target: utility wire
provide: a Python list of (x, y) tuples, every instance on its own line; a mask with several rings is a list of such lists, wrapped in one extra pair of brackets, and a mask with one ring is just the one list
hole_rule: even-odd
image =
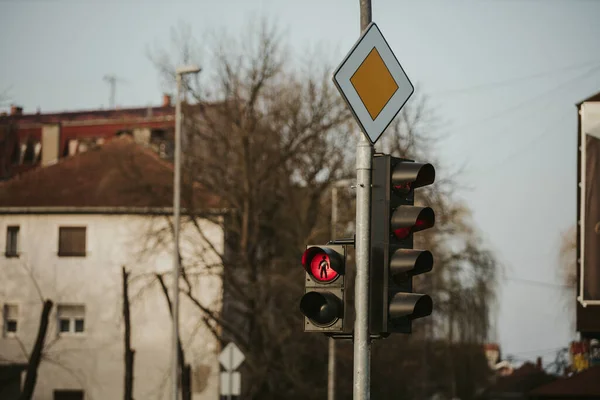
[(488, 177), (491, 173), (495, 172), (494, 169), (497, 171), (503, 170), (499, 168), (499, 167), (516, 158), (524, 154), (525, 154), (533, 148), (533, 145), (545, 139), (548, 143), (550, 138), (556, 138), (562, 136), (565, 132), (558, 130), (549, 135), (547, 129), (543, 129), (543, 131), (534, 137), (515, 151), (506, 156), (487, 168), (477, 170), (477, 176), (484, 176)]
[(522, 283), (532, 285), (546, 287), (556, 289), (574, 289), (574, 286), (568, 285), (569, 284), (564, 284), (545, 282), (514, 277), (505, 277), (506, 280), (508, 280)]
[[(493, 120), (503, 116), (516, 110), (521, 110), (530, 103), (538, 100), (574, 83), (591, 75), (595, 72), (600, 71), (600, 65), (596, 65), (582, 73), (572, 78), (549, 90), (528, 99), (515, 105), (488, 116), (482, 119), (453, 128), (454, 131), (463, 130), (463, 129), (479, 125), (485, 122)], [(461, 135), (461, 138), (472, 136), (473, 133), (469, 135)]]
[(507, 353), (513, 356), (524, 355), (533, 353), (539, 355), (552, 354), (550, 353), (558, 352), (564, 349), (566, 347), (562, 346), (561, 347), (553, 348), (542, 349), (513, 352)]
[(443, 96), (461, 94), (466, 94), (487, 89), (492, 89), (501, 87), (510, 86), (517, 83), (547, 76), (551, 76), (559, 72), (563, 72), (581, 68), (593, 64), (597, 64), (600, 60), (597, 59), (593, 60), (589, 60), (586, 62), (567, 66), (554, 70), (541, 72), (525, 76), (476, 85), (464, 88), (446, 90), (432, 93), (432, 95)]

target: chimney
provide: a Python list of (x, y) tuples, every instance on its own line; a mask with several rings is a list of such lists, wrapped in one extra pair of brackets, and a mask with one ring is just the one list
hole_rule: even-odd
[(542, 369), (542, 359), (541, 357), (537, 357), (536, 362), (536, 368), (541, 371)]
[(11, 115), (13, 116), (22, 115), (23, 109), (24, 108), (19, 106), (13, 105), (11, 105), (10, 114)]
[(59, 146), (60, 144), (61, 128), (59, 124), (44, 124), (42, 127), (42, 143), (41, 154), (42, 152), (41, 162), (42, 166), (51, 165), (57, 162), (60, 156)]
[(171, 106), (171, 96), (167, 94), (164, 94), (163, 97), (163, 101), (162, 105), (163, 107), (167, 107)]

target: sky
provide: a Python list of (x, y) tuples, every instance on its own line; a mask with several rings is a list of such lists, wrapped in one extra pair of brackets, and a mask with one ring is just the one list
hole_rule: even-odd
[[(573, 301), (562, 287), (558, 257), (562, 234), (576, 223), (576, 174), (577, 116), (576, 103), (600, 91), (600, 0), (522, 0), (422, 1), (372, 0), (373, 17), (420, 95), (428, 96), (430, 108), (441, 121), (443, 138), (434, 145), (446, 169), (461, 168), (459, 195), (473, 211), (473, 220), (487, 246), (494, 251), (503, 267), (494, 337), (501, 344), (503, 355), (513, 354), (518, 360), (533, 359), (540, 354), (549, 363), (558, 349), (575, 339)], [(267, 17), (282, 28), (291, 47), (299, 54), (314, 46), (326, 49), (332, 63), (337, 64), (360, 36), (359, 0), (229, 0), (225, 1), (107, 0), (0, 0), (0, 92), (7, 87), (13, 102), (24, 107), (24, 112), (87, 109), (108, 106), (109, 90), (102, 76), (113, 73), (123, 80), (117, 84), (116, 102), (120, 107), (159, 105), (163, 88), (158, 72), (147, 55), (155, 47), (169, 48), (171, 29), (186, 23), (200, 44), (223, 31), (235, 35), (256, 18)]]

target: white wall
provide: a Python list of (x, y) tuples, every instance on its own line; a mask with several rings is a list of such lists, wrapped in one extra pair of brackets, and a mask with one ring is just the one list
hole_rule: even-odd
[[(582, 104), (581, 110), (582, 114), (582, 124), (581, 128), (583, 132), (588, 133), (592, 133), (593, 130), (600, 128), (600, 102), (587, 102)], [(594, 136), (600, 135), (597, 132)]]
[[(132, 318), (132, 346), (135, 350), (134, 395), (135, 399), (168, 399), (170, 391), (171, 325), (166, 301), (153, 273), (172, 270), (172, 241), (166, 217), (156, 217), (125, 215), (0, 215), (0, 246), (5, 249), (7, 225), (20, 225), (19, 258), (5, 258), (3, 250), (0, 256), (0, 303), (15, 303), (19, 305), (18, 338), (0, 337), (0, 359), (21, 362), (27, 361), (22, 349), (31, 351), (37, 332), (42, 303), (36, 284), (43, 297), (55, 301), (46, 342), (46, 359), (42, 362), (34, 399), (52, 400), (54, 389), (84, 389), (88, 400), (119, 399), (123, 397), (124, 359), (121, 266), (131, 271), (130, 295)], [(181, 295), (181, 330), (187, 361), (192, 364), (194, 392), (194, 399), (218, 399), (218, 344), (201, 321), (199, 310)], [(204, 264), (218, 264), (219, 258), (207, 250), (192, 224), (183, 224), (181, 240), (184, 263), (193, 261), (197, 264), (191, 277), (194, 293), (205, 306), (220, 310), (222, 294), (220, 271), (218, 265), (208, 277)], [(67, 337), (57, 335), (56, 306), (62, 303), (80, 303), (86, 305), (85, 334)], [(58, 236), (59, 226), (87, 226), (87, 257), (58, 257)], [(220, 224), (203, 221), (201, 227), (221, 255), (223, 251), (223, 232)], [(208, 379), (201, 377), (208, 371)], [(166, 277), (169, 288), (171, 280)]]

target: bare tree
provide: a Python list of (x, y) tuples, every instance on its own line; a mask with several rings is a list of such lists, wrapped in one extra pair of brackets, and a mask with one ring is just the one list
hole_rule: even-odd
[[(184, 207), (190, 212), (189, 219), (203, 240), (195, 256), (201, 260), (206, 252), (219, 255), (224, 287), (224, 305), (221, 313), (211, 310), (193, 294), (189, 272), (197, 260), (182, 258), (182, 292), (208, 320), (219, 325), (218, 338), (223, 341), (235, 340), (248, 359), (243, 366), (243, 398), (315, 398), (325, 393), (325, 337), (303, 334), (300, 312), (289, 312), (297, 309), (303, 282), (299, 260), (304, 244), (326, 242), (329, 238), (329, 187), (334, 180), (351, 176), (356, 136), (348, 134), (353, 126), (347, 108), (330, 82), (331, 68), (313, 63), (304, 69), (294, 68), (291, 55), (275, 28), (264, 22), (256, 30), (247, 32), (239, 41), (227, 36), (213, 48), (211, 62), (215, 71), (203, 73), (206, 80), (186, 81), (185, 90), (192, 102), (184, 107), (188, 147), (185, 156), (183, 180), (187, 187), (183, 192)], [(418, 290), (434, 295), (437, 310), (431, 322), (416, 325), (429, 327), (410, 337), (412, 355), (416, 348), (430, 353), (428, 364), (438, 363), (440, 347), (423, 345), (428, 339), (458, 344), (444, 347), (456, 357), (457, 348), (468, 348), (474, 370), (485, 363), (479, 344), (486, 339), (489, 328), (489, 307), (493, 303), (497, 264), (473, 228), (468, 209), (453, 198), (454, 183), (452, 174), (442, 174), (436, 185), (422, 190), (418, 201), (432, 205), (437, 213), (437, 227), (416, 238), (418, 245), (432, 250), (436, 256), (436, 272), (416, 281)], [(395, 155), (429, 161), (434, 140), (426, 137), (424, 128), (431, 114), (424, 101), (413, 101), (386, 134), (383, 150)], [(192, 194), (197, 187), (218, 196), (223, 207), (232, 211), (225, 217), (226, 249), (219, 253), (201, 228), (200, 220), (211, 216), (193, 212), (207, 207)], [(409, 350), (401, 337), (385, 341), (386, 354), (380, 353), (380, 366), (396, 357), (395, 351)], [(165, 53), (158, 52), (153, 59), (166, 82), (174, 78), (174, 69)], [(443, 390), (461, 395), (474, 389), (463, 384), (470, 377), (458, 374)], [(351, 349), (342, 345), (339, 353), (340, 373), (351, 366)], [(352, 197), (340, 205), (342, 223), (351, 221), (354, 207)], [(192, 47), (188, 42), (180, 44), (185, 62), (194, 61)], [(339, 387), (340, 397), (351, 392), (350, 385)], [(396, 375), (384, 374), (388, 388)], [(440, 368), (424, 371), (431, 376)], [(433, 389), (414, 394), (433, 393)], [(400, 368), (410, 367), (408, 360)]]
[(49, 316), (53, 306), (53, 302), (50, 300), (45, 300), (43, 306), (40, 318), (40, 323), (37, 336), (34, 347), (29, 358), (26, 376), (21, 395), (19, 400), (31, 400), (37, 380), (37, 375), (39, 366), (42, 359), (44, 345), (48, 326)]
[(124, 333), (124, 361), (125, 365), (124, 384), (124, 400), (133, 400), (134, 363), (135, 352), (131, 347), (131, 328), (130, 307), (128, 286), (129, 280), (129, 274), (123, 265), (122, 270), (123, 300), (123, 317), (125, 326)]
[[(184, 350), (179, 336), (178, 339), (178, 350), (179, 370), (178, 374), (180, 377), (182, 397), (183, 400), (191, 400), (192, 391), (191, 388), (191, 366), (186, 363)], [(162, 291), (168, 306), (171, 317), (172, 319), (172, 305), (168, 289), (161, 274), (156, 274), (156, 278), (160, 284)]]
[(0, 93), (0, 107), (3, 107), (8, 105), (11, 99), (10, 92), (10, 87), (1, 90)]

